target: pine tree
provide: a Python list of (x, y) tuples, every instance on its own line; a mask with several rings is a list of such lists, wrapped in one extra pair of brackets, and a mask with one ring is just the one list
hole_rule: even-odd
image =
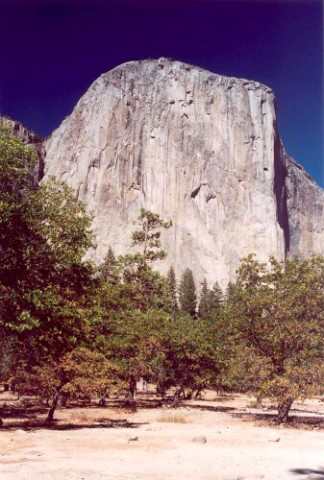
[(214, 314), (212, 315), (218, 314), (220, 310), (223, 303), (223, 293), (218, 283), (219, 282), (215, 282), (212, 289), (209, 291), (208, 296), (208, 303), (209, 313)]
[(209, 289), (208, 290), (208, 285), (206, 279), (204, 279), (201, 285), (201, 290), (199, 306), (198, 314), (200, 318), (207, 318), (210, 312), (210, 299), (211, 299), (210, 295), (211, 293)]
[(197, 304), (196, 289), (192, 271), (188, 267), (183, 273), (180, 285), (179, 292), (179, 298), (181, 309), (182, 311), (187, 313), (194, 317), (196, 316), (196, 308)]
[(227, 304), (235, 303), (235, 300), (237, 287), (234, 282), (229, 282), (226, 289), (225, 298)]
[(162, 220), (159, 215), (145, 209), (141, 208), (140, 214), (138, 219), (139, 225), (139, 229), (133, 232), (132, 237), (132, 247), (138, 247), (143, 250), (141, 254), (144, 264), (146, 265), (157, 260), (161, 260), (166, 257), (166, 252), (161, 247), (161, 233), (160, 228), (167, 229), (172, 226), (172, 222)]
[(102, 280), (103, 280), (110, 283), (117, 283), (119, 275), (118, 274), (118, 262), (111, 247), (109, 247), (107, 254), (102, 264), (99, 268), (100, 273)]
[(167, 277), (167, 281), (168, 293), (170, 300), (171, 312), (174, 319), (178, 310), (177, 289), (177, 285), (175, 273), (173, 266), (171, 266), (168, 272)]
[(122, 276), (123, 283), (129, 287), (129, 292), (135, 303), (136, 308), (146, 311), (151, 308), (163, 305), (165, 301), (166, 285), (165, 278), (151, 268), (155, 261), (164, 259), (166, 254), (161, 244), (161, 233), (160, 229), (167, 229), (171, 227), (172, 222), (162, 220), (159, 215), (142, 208), (138, 217), (139, 229), (133, 232), (132, 237), (132, 246), (139, 250), (133, 253), (118, 257), (121, 268), (123, 269)]

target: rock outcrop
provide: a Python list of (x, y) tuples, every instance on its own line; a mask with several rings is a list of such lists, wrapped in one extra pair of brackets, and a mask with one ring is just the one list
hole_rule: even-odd
[(118, 255), (130, 249), (130, 234), (142, 206), (172, 220), (174, 226), (163, 234), (163, 244), (169, 254), (160, 267), (163, 271), (172, 263), (179, 274), (186, 267), (191, 267), (198, 282), (205, 276), (210, 284), (217, 280), (224, 286), (234, 275), (241, 257), (254, 251), (262, 261), (273, 255), (280, 259), (290, 254), (324, 253), (324, 194), (299, 166), (289, 159), (283, 148), (277, 130), (273, 91), (257, 82), (221, 76), (183, 63), (162, 58), (126, 63), (99, 77), (80, 100), (71, 114), (51, 136), (45, 145), (45, 177), (55, 176), (67, 182), (93, 215), (97, 247), (91, 254), (98, 262), (104, 257), (110, 245)]

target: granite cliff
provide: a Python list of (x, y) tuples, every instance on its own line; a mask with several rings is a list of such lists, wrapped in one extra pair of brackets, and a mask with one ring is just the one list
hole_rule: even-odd
[(273, 255), (282, 260), (286, 255), (324, 253), (324, 194), (301, 167), (288, 156), (281, 142), (277, 128), (273, 91), (258, 82), (221, 76), (183, 63), (162, 58), (126, 63), (100, 76), (80, 100), (72, 112), (45, 143), (45, 178), (55, 176), (67, 182), (93, 215), (97, 248), (90, 254), (98, 261), (102, 260), (110, 245), (118, 255), (130, 249), (130, 233), (135, 229), (134, 223), (142, 206), (160, 214), (165, 220), (172, 219), (173, 227), (163, 234), (163, 243), (168, 253), (167, 260), (159, 266), (163, 271), (172, 263), (179, 275), (185, 267), (191, 267), (198, 282), (205, 276), (210, 284), (217, 280), (224, 286), (234, 275), (241, 257), (254, 251), (262, 261)]

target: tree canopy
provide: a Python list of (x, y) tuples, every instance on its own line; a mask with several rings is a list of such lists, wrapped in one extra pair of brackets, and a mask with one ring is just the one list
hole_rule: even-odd
[(277, 403), (279, 420), (286, 421), (293, 401), (298, 398), (304, 398), (317, 390), (323, 379), (324, 327), (324, 258), (314, 257), (307, 259), (289, 259), (282, 263), (271, 257), (268, 265), (258, 262), (252, 255), (241, 262), (235, 289), (235, 300), (232, 304), (231, 316), (239, 347), (244, 348), (245, 365), (251, 388), (258, 392), (259, 397), (264, 396), (273, 398)]

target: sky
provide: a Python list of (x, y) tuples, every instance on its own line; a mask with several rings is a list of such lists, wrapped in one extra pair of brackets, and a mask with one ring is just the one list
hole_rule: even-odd
[(147, 58), (169, 57), (202, 67), (216, 73), (256, 80), (269, 85), (276, 94), (279, 129), (288, 153), (304, 166), (320, 185), (324, 187), (323, 60), (323, 4), (321, 0), (229, 0), (225, 1), (213, 0), (0, 0), (0, 113), (16, 119), (43, 136), (49, 135), (72, 110), (76, 102), (98, 76), (125, 61)]

